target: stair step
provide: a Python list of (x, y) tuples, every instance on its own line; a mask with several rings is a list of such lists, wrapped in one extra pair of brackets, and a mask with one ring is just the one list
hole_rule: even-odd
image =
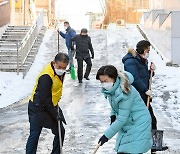
[(10, 41), (0, 39), (0, 43), (3, 44), (1, 43), (6, 44), (16, 44), (20, 42), (22, 41), (20, 40), (16, 41), (18, 40), (8, 40)]
[(9, 32), (4, 32), (3, 35), (26, 35), (27, 33), (28, 32), (21, 31), (17, 32), (11, 31), (7, 31)]
[(7, 30), (29, 30), (30, 28), (30, 26), (9, 26), (8, 25)]
[(21, 40), (26, 36), (24, 35), (1, 35), (3, 36), (0, 38), (4, 39), (12, 39), (10, 40), (15, 39), (21, 39)]
[(10, 48), (0, 47), (0, 55), (2, 52), (7, 53), (15, 51), (17, 52), (17, 48)]
[[(14, 62), (10, 61), (12, 62), (5, 61), (4, 62), (0, 62), (0, 65), (6, 66), (7, 65), (16, 65), (17, 67), (17, 62)], [(33, 61), (27, 61), (23, 64), (26, 65), (33, 63), (31, 62)], [(21, 65), (21, 62), (19, 62), (19, 65)]]
[(1, 43), (0, 44), (0, 51), (3, 47), (3, 49), (9, 49), (10, 48), (17, 49), (17, 45), (15, 44), (11, 44), (3, 43), (5, 44)]
[(22, 41), (22, 39), (16, 38), (18, 39), (11, 38), (13, 39), (10, 38), (6, 39), (2, 38), (1, 40), (0, 38), (0, 41), (14, 41), (15, 42)]

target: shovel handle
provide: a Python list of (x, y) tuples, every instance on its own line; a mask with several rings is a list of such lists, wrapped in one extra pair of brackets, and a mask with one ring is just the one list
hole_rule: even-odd
[[(150, 74), (149, 85), (149, 90), (151, 90), (152, 81), (153, 71), (154, 70), (150, 70)], [(150, 100), (150, 96), (148, 96), (147, 99), (147, 108), (149, 109)]]
[(101, 141), (96, 147), (96, 148), (93, 153), (94, 154), (96, 154), (97, 151), (101, 145)]

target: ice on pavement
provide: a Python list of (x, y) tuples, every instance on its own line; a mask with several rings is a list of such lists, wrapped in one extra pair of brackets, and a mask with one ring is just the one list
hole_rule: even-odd
[[(83, 84), (79, 85), (77, 80), (75, 81), (71, 80), (70, 75), (67, 73), (64, 85), (62, 100), (60, 101), (60, 105), (64, 112), (67, 121), (65, 142), (63, 147), (64, 153), (73, 154), (90, 154), (95, 148), (98, 140), (109, 125), (109, 106), (108, 102), (101, 93), (101, 88), (99, 82), (94, 78), (99, 67), (108, 64), (115, 65), (118, 69), (122, 69), (123, 67), (121, 60), (127, 51), (127, 47), (135, 48), (135, 46), (138, 41), (143, 39), (135, 25), (127, 25), (127, 27), (121, 27), (119, 28), (112, 24), (107, 30), (90, 31), (89, 35), (91, 36), (92, 42), (95, 52), (95, 58), (93, 61), (92, 72), (90, 76), (90, 81), (83, 80)], [(52, 60), (57, 52), (57, 33), (51, 30), (47, 30), (34, 63), (24, 79), (22, 79), (22, 74), (18, 75), (15, 73), (8, 73), (0, 72), (0, 127), (1, 131), (0, 138), (1, 141), (0, 146), (0, 153), (13, 153), (21, 154), (25, 153), (25, 146), (27, 138), (29, 134), (29, 126), (27, 114), (27, 101), (13, 104), (11, 104), (30, 95), (36, 77), (41, 69), (51, 60)], [(152, 48), (149, 60), (154, 62), (156, 66), (156, 73), (153, 79), (152, 92), (153, 90), (153, 100), (152, 104), (158, 121), (158, 128), (164, 130), (164, 144), (167, 144), (171, 149), (167, 152), (173, 154), (178, 153), (180, 149), (179, 145), (180, 137), (179, 133), (180, 127), (180, 103), (180, 78), (180, 67), (167, 67), (158, 54)], [(39, 140), (38, 153), (50, 153), (53, 137), (50, 130), (44, 129)], [(112, 140), (100, 147), (97, 153), (100, 154), (115, 154), (114, 150), (115, 136)], [(62, 52), (66, 52), (66, 48), (64, 44), (64, 40), (61, 39), (60, 49)], [(77, 69), (76, 62), (75, 60), (75, 69)]]

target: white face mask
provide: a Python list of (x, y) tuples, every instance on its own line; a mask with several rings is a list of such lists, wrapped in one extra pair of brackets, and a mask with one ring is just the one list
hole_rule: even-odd
[(145, 59), (147, 59), (149, 57), (149, 53), (147, 53), (142, 57)]
[(104, 82), (100, 84), (103, 86), (101, 87), (107, 90), (111, 90), (112, 87), (114, 83), (112, 82)]
[(66, 71), (67, 70), (57, 69), (55, 67), (55, 70), (56, 74), (60, 76), (64, 74)]
[(67, 28), (65, 25), (64, 27), (65, 31)]

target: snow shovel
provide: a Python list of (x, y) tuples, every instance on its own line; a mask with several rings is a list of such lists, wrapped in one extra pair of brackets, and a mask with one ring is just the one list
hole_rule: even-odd
[(94, 154), (96, 154), (97, 151), (101, 145), (101, 141), (96, 147), (96, 148), (93, 153)]
[[(61, 132), (60, 119), (58, 119), (58, 126), (59, 138), (60, 150), (60, 154), (63, 154), (62, 147), (62, 142), (61, 137), (62, 139), (61, 134)], [(59, 114), (59, 106), (57, 106), (58, 116)]]
[[(151, 149), (154, 149), (158, 151), (162, 151), (163, 146), (162, 148), (163, 134), (163, 130), (160, 130), (152, 129), (152, 132), (153, 144)], [(151, 90), (152, 81), (153, 71), (154, 70), (150, 70), (150, 74), (149, 85), (149, 90)], [(150, 100), (150, 96), (148, 96), (147, 101), (147, 108), (149, 109)]]

